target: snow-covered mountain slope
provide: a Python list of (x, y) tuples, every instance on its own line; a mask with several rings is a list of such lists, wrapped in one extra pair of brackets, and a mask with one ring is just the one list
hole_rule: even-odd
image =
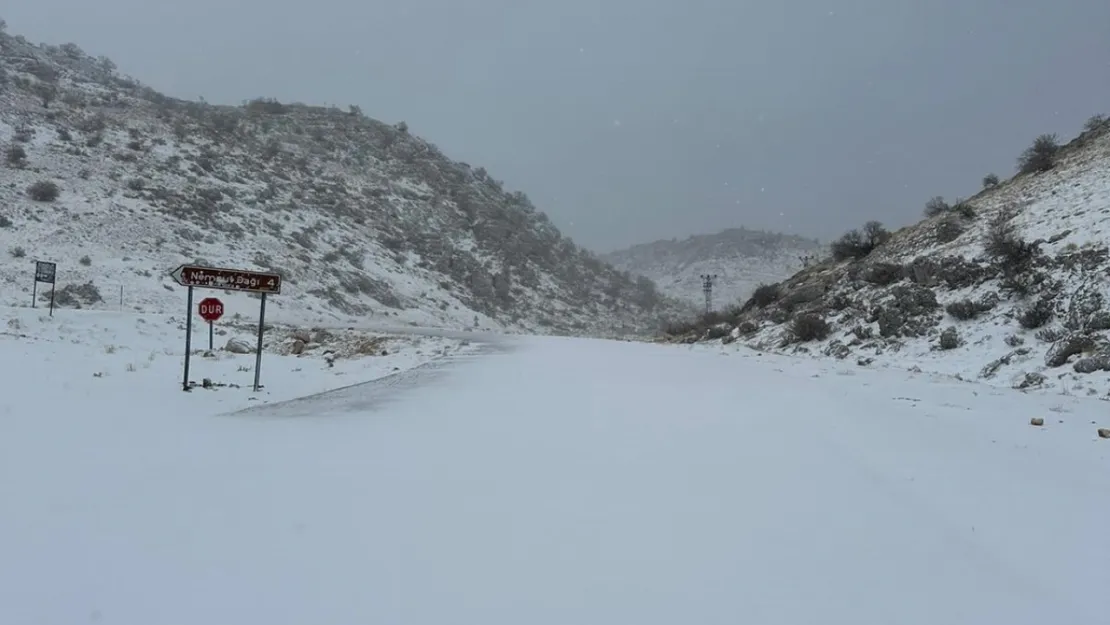
[(1075, 394), (1110, 395), (1110, 212), (1110, 121), (1096, 116), (1076, 139), (1052, 153), (1045, 166), (989, 187), (966, 202), (888, 236), (868, 254), (866, 237), (840, 241), (843, 260), (829, 259), (755, 295), (738, 313), (672, 329), (671, 339), (737, 342), (759, 348), (852, 359), (862, 365), (916, 368), (1025, 389), (1050, 388)]
[[(118, 73), (109, 59), (90, 59), (75, 45), (32, 45), (21, 37), (0, 33), (0, 244), (5, 252), (0, 262), (1, 304), (24, 304), (31, 299), (31, 260), (41, 259), (59, 262), (59, 287), (68, 289), (67, 303), (116, 308), (122, 286), (123, 307), (150, 312), (177, 312), (184, 306), (181, 290), (174, 288), (166, 273), (183, 261), (283, 273), (286, 289), (269, 304), (276, 318), (344, 324), (369, 318), (454, 327), (466, 325), (570, 334), (607, 334), (652, 329), (675, 303), (659, 296), (653, 284), (611, 268), (564, 236), (522, 193), (505, 191), (484, 169), (449, 160), (433, 145), (408, 133), (406, 124), (387, 125), (350, 110), (255, 100), (236, 108), (172, 99)], [(227, 296), (228, 309), (258, 309), (247, 297)]]
[(713, 290), (714, 308), (723, 308), (748, 298), (759, 284), (777, 282), (791, 275), (821, 253), (822, 248), (817, 241), (796, 236), (739, 228), (734, 228), (710, 235), (691, 236), (684, 240), (661, 240), (601, 255), (603, 260), (622, 270), (651, 279), (661, 291), (701, 309), (704, 305), (702, 275), (717, 275)]

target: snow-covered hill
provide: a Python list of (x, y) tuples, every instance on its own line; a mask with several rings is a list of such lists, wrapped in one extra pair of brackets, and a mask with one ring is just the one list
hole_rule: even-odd
[[(433, 145), (409, 133), (404, 123), (388, 126), (358, 111), (256, 100), (235, 108), (172, 99), (118, 73), (110, 60), (89, 58), (75, 45), (35, 45), (0, 31), (0, 244), (5, 252), (0, 262), (1, 304), (30, 304), (32, 259), (57, 261), (65, 304), (109, 308), (122, 308), (177, 313), (185, 303), (166, 274), (182, 261), (283, 273), (286, 289), (270, 302), (274, 317), (313, 323), (345, 324), (369, 318), (432, 325), (471, 326), (576, 334), (611, 334), (653, 329), (675, 304), (659, 296), (653, 284), (613, 269), (567, 238), (522, 193), (507, 191), (482, 168), (451, 161)], [(227, 295), (228, 310), (256, 310), (249, 298)]]
[(703, 275), (717, 275), (713, 290), (714, 308), (723, 308), (749, 297), (759, 284), (777, 282), (789, 276), (819, 256), (823, 249), (817, 241), (796, 236), (739, 228), (734, 228), (710, 235), (691, 236), (684, 240), (662, 240), (633, 246), (626, 249), (602, 255), (602, 259), (622, 270), (652, 279), (663, 292), (700, 308), (704, 307)]
[(738, 314), (706, 319), (671, 331), (672, 340), (737, 342), (761, 349), (851, 359), (861, 365), (913, 368), (1026, 389), (1047, 388), (1078, 394), (1110, 396), (1110, 120), (1096, 115), (1074, 141), (1055, 149), (1045, 140), (1042, 162), (998, 185), (986, 179), (987, 188), (965, 202), (937, 209), (935, 215), (892, 234), (878, 230), (832, 243), (841, 260), (829, 259), (755, 294)]

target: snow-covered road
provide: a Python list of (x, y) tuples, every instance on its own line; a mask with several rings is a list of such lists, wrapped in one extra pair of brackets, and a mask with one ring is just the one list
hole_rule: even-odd
[[(1036, 396), (897, 372), (761, 355), (575, 339), (522, 338), (511, 346), (360, 387), (236, 415), (172, 415), (152, 406), (96, 406), (68, 416), (9, 415), (0, 449), (0, 623), (247, 624), (678, 624), (1106, 624), (1110, 618), (1104, 599), (1110, 574), (1110, 442), (1096, 438), (1094, 420), (1105, 426), (1106, 403), (1087, 398)], [(1032, 416), (1045, 417), (1043, 429), (1028, 425)]]

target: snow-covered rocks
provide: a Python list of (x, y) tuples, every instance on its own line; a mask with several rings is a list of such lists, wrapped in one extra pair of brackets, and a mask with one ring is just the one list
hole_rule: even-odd
[[(4, 183), (0, 188), (0, 259), (0, 305), (21, 305), (32, 298), (32, 260), (50, 260), (58, 263), (56, 306), (163, 314), (180, 311), (181, 297), (167, 273), (185, 263), (277, 272), (284, 277), (282, 295), (269, 299), (268, 319), (291, 324), (351, 325), (366, 320), (456, 328), (468, 325), (508, 331), (619, 336), (655, 331), (664, 315), (680, 307), (660, 295), (650, 281), (636, 279), (603, 263), (566, 237), (519, 191), (510, 191), (481, 168), (453, 161), (402, 125), (386, 124), (351, 110), (258, 99), (241, 106), (218, 106), (167, 97), (117, 72), (111, 63), (89, 58), (75, 46), (33, 45), (20, 36), (0, 32), (0, 152)], [(241, 294), (224, 298), (229, 310), (256, 311), (257, 301)]]
[[(864, 249), (856, 259), (826, 260), (760, 290), (739, 310), (719, 313), (693, 323), (674, 325), (673, 341), (706, 340), (704, 329), (725, 322), (732, 328), (737, 344), (762, 349), (841, 359), (852, 357), (881, 366), (921, 369), (1026, 390), (1041, 389), (1110, 397), (1110, 229), (1110, 123), (1090, 128), (1060, 151), (1053, 169), (1022, 175), (987, 189), (951, 210), (891, 234), (875, 237), (874, 248)], [(819, 317), (831, 328), (827, 334), (811, 333), (799, 341), (795, 325), (801, 317)], [(958, 225), (957, 231), (937, 231), (941, 222)]]

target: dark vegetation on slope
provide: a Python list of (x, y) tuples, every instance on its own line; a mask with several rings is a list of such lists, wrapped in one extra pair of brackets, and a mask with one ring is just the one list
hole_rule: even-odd
[[(972, 259), (942, 253), (937, 248), (964, 236), (979, 218), (976, 208), (977, 197), (948, 203), (941, 197), (930, 198), (925, 207), (926, 221), (890, 234), (877, 220), (849, 232), (832, 244), (830, 257), (780, 283), (761, 285), (746, 302), (694, 318), (672, 321), (663, 330), (663, 340), (687, 343), (723, 338), (726, 343), (752, 335), (769, 324), (784, 326), (779, 346), (827, 339), (831, 333), (826, 318), (836, 314), (841, 326), (853, 317), (862, 323), (851, 329), (857, 345), (880, 339), (929, 336), (946, 317), (956, 321), (972, 320), (1002, 304), (1001, 296), (1015, 301), (1011, 316), (1016, 326), (1027, 329), (1043, 328), (1055, 318), (1062, 317), (1063, 334), (1045, 329), (1036, 338), (1053, 344), (1047, 357), (1054, 367), (1066, 360), (1067, 345), (1085, 345), (1084, 351), (1097, 343), (1089, 334), (1110, 328), (1110, 313), (1102, 312), (1102, 296), (1096, 291), (1068, 294), (1065, 302), (1062, 277), (1073, 272), (1094, 271), (1107, 263), (1110, 252), (1105, 246), (1080, 249), (1070, 248), (1050, 258), (1040, 250), (1044, 241), (1027, 241), (1013, 224), (1014, 210), (1003, 209), (978, 227), (984, 256)], [(1061, 159), (1110, 134), (1110, 120), (1104, 115), (1090, 118), (1081, 134), (1065, 146), (1058, 145), (1054, 136), (1042, 134), (1017, 160), (1017, 177), (1035, 176), (1054, 169)], [(995, 280), (998, 288), (982, 298), (958, 300), (942, 308), (937, 301), (937, 291), (966, 289)], [(925, 249), (910, 263), (896, 263), (874, 258), (876, 251), (889, 251), (893, 254), (923, 245)], [(954, 325), (939, 335), (939, 349), (951, 349), (962, 344)], [(844, 357), (849, 346), (834, 340), (826, 349), (829, 355)], [(992, 174), (984, 178), (984, 194), (1007, 183)], [(1014, 336), (1006, 341), (1020, 351), (1021, 338)], [(872, 336), (872, 324), (878, 324), (879, 336)]]
[[(415, 254), (415, 269), (440, 275), (439, 283), (468, 307), (508, 323), (531, 321), (554, 333), (654, 331), (663, 315), (682, 308), (660, 295), (651, 281), (617, 270), (564, 236), (523, 192), (507, 190), (483, 168), (450, 160), (434, 145), (411, 134), (406, 123), (387, 124), (365, 116), (357, 106), (342, 109), (258, 98), (233, 107), (172, 98), (119, 73), (110, 59), (89, 57), (76, 44), (33, 45), (21, 36), (6, 34), (0, 21), (0, 106), (24, 119), (10, 145), (1, 146), (5, 166), (37, 171), (41, 179), (21, 191), (33, 202), (54, 203), (63, 192), (66, 173), (30, 159), (24, 145), (34, 140), (34, 127), (51, 127), (63, 145), (65, 159), (108, 159), (117, 169), (112, 175), (122, 195), (143, 201), (151, 212), (181, 224), (171, 229), (187, 240), (198, 227), (233, 244), (252, 234), (229, 218), (241, 205), (263, 206), (269, 215), (260, 228), (283, 239), (295, 259), (280, 267), (263, 254), (254, 263), (261, 268), (282, 271), (294, 286), (310, 264), (327, 263), (335, 268), (336, 281), (308, 291), (335, 310), (356, 316), (369, 310), (366, 296), (395, 309), (420, 306), (363, 273), (361, 246), (378, 243), (404, 265)], [(316, 249), (341, 232), (351, 243), (324, 256)], [(294, 230), (288, 223), (291, 215), (310, 215), (317, 225)], [(169, 158), (156, 153), (168, 144), (179, 149)], [(76, 174), (83, 179), (95, 175), (89, 167)]]

